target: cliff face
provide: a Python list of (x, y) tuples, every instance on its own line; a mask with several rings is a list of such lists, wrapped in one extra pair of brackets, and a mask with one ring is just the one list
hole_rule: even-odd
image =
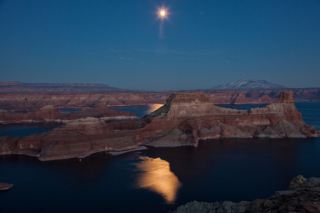
[[(15, 110), (21, 111), (28, 110), (37, 110), (44, 106), (51, 105), (57, 108), (68, 108), (97, 107), (105, 105), (112, 106), (144, 105), (151, 104), (165, 104), (168, 97), (170, 96), (171, 92), (161, 92), (157, 93), (151, 92), (141, 92), (103, 93), (99, 92), (89, 93), (82, 93), (76, 92), (70, 93), (66, 92), (56, 93), (4, 93), (0, 94), (0, 109)], [(200, 92), (209, 98), (215, 104), (268, 104), (277, 100), (282, 90), (241, 90), (215, 91), (207, 90), (205, 91), (196, 91), (196, 93)], [(303, 101), (316, 100), (320, 101), (320, 89), (297, 89), (293, 90), (287, 90), (292, 92), (295, 101)], [(195, 93), (195, 91), (185, 91), (189, 93)]]
[[(320, 133), (311, 126), (303, 122), (301, 114), (295, 107), (291, 92), (282, 92), (277, 101), (263, 108), (258, 108), (249, 110), (243, 110), (229, 109), (215, 106), (209, 98), (203, 94), (199, 93), (188, 93), (172, 94), (167, 100), (165, 105), (139, 120), (113, 122), (106, 124), (103, 120), (96, 118), (83, 118), (74, 120), (66, 125), (52, 130), (46, 133), (19, 138), (0, 137), (0, 154), (27, 154), (39, 157), (40, 160), (46, 160), (63, 159), (77, 157), (84, 157), (96, 152), (105, 151), (118, 151), (132, 149), (144, 144), (146, 145), (167, 147), (188, 145), (197, 146), (200, 140), (227, 138), (250, 138), (254, 137), (265, 138), (271, 138), (296, 137), (300, 138), (313, 137), (318, 137)], [(51, 107), (47, 107), (44, 111), (46, 116), (50, 116), (55, 114), (54, 109), (51, 113)]]
[[(272, 138), (279, 137), (317, 137), (318, 133), (314, 128), (308, 125), (303, 122), (301, 113), (295, 107), (291, 92), (282, 92), (279, 99), (275, 102), (263, 108), (258, 108), (249, 110), (243, 110), (229, 109), (215, 106), (210, 99), (202, 94), (189, 94), (185, 93), (179, 94), (172, 94), (167, 100), (165, 105), (154, 112), (145, 117), (153, 120), (142, 129), (139, 137), (144, 139), (147, 144), (157, 146), (175, 146), (180, 144), (187, 144), (197, 146), (199, 140), (236, 137), (234, 138), (268, 137)], [(304, 131), (301, 129), (309, 129)]]

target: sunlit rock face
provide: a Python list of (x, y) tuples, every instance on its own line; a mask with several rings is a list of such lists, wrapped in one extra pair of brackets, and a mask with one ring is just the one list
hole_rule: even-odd
[(182, 184), (174, 173), (170, 171), (170, 164), (166, 161), (159, 158), (153, 159), (154, 158), (144, 157), (140, 156), (140, 162), (134, 165), (141, 171), (141, 175), (138, 177), (137, 184), (137, 188), (144, 188), (150, 190), (159, 194), (163, 196), (167, 203), (173, 203), (176, 199), (178, 191)]

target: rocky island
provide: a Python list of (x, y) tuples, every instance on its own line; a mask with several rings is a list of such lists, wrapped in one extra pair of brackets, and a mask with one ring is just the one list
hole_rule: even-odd
[(107, 151), (121, 151), (133, 149), (143, 145), (162, 147), (184, 146), (186, 145), (197, 146), (200, 140), (230, 138), (250, 138), (254, 137), (263, 138), (295, 138), (318, 137), (320, 132), (303, 121), (301, 113), (296, 109), (291, 92), (281, 92), (278, 100), (271, 104), (263, 108), (256, 108), (249, 110), (240, 110), (224, 108), (215, 106), (210, 98), (201, 93), (174, 93), (169, 96), (163, 106), (141, 119), (107, 122), (103, 119), (88, 116), (72, 120), (65, 125), (44, 133), (32, 135), (25, 137), (19, 137), (13, 138), (6, 136), (0, 138), (0, 154), (24, 154), (35, 156), (44, 161), (73, 158), (82, 158), (97, 152)]

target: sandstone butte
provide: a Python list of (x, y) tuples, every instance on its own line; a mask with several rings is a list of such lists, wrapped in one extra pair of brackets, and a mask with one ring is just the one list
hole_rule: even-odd
[(35, 123), (48, 122), (67, 123), (73, 120), (89, 117), (99, 118), (101, 120), (112, 120), (135, 119), (137, 118), (136, 114), (132, 113), (113, 110), (109, 108), (105, 105), (95, 108), (90, 108), (86, 107), (81, 109), (80, 111), (76, 111), (69, 114), (64, 114), (59, 112), (55, 107), (49, 105), (39, 109), (39, 110), (34, 113), (30, 112), (24, 113), (10, 113), (9, 111), (0, 109), (0, 123), (6, 124), (11, 123)]
[(254, 137), (263, 138), (295, 138), (318, 137), (320, 132), (313, 127), (303, 122), (301, 113), (296, 109), (291, 92), (281, 92), (279, 99), (273, 103), (263, 108), (256, 108), (249, 110), (240, 110), (224, 108), (215, 106), (208, 97), (200, 93), (181, 93), (171, 94), (167, 99), (165, 105), (141, 119), (126, 121), (118, 121), (106, 122), (98, 118), (87, 117), (74, 120), (62, 126), (45, 133), (32, 135), (20, 138), (20, 137), (13, 138), (6, 136), (0, 138), (0, 154), (24, 154), (38, 157), (41, 161), (75, 158), (82, 158), (97, 152), (108, 151), (121, 151), (133, 149), (143, 145), (162, 147), (184, 146), (186, 145), (197, 146), (200, 140), (228, 138), (250, 138)]

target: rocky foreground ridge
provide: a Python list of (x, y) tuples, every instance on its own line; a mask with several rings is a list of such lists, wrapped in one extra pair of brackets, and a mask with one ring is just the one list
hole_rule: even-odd
[(320, 132), (304, 122), (301, 114), (295, 107), (291, 92), (281, 92), (279, 99), (273, 103), (263, 108), (256, 108), (249, 110), (240, 110), (218, 107), (213, 104), (210, 98), (200, 93), (179, 93), (171, 94), (163, 106), (143, 118), (129, 121), (115, 121), (107, 123), (103, 120), (91, 117), (76, 119), (62, 126), (45, 133), (32, 135), (20, 138), (21, 137), (12, 138), (8, 136), (0, 137), (0, 154), (25, 154), (38, 157), (41, 160), (52, 160), (74, 158), (82, 158), (94, 153), (104, 151), (121, 151), (133, 149), (143, 145), (162, 147), (184, 146), (186, 145), (197, 146), (200, 140), (228, 138), (250, 138), (254, 137), (263, 138), (295, 138), (318, 137)]
[(209, 203), (204, 202), (200, 202), (194, 201), (178, 207), (173, 213), (259, 213), (257, 212), (274, 213), (282, 212), (285, 213), (316, 213), (320, 212), (320, 178), (314, 178), (305, 179), (303, 176), (299, 175), (292, 180), (287, 191), (278, 191), (273, 195), (266, 199), (258, 199), (251, 202), (243, 201), (236, 203), (229, 201)]

